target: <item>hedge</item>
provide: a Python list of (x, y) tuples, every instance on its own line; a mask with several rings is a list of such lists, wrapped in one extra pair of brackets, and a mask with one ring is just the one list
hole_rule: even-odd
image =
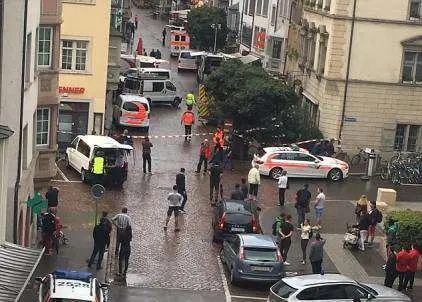
[(413, 211), (409, 209), (402, 211), (394, 211), (388, 214), (387, 219), (385, 219), (386, 229), (388, 221), (392, 219), (398, 223), (397, 236), (397, 240), (399, 244), (414, 244), (420, 250), (422, 250), (422, 212), (418, 211)]

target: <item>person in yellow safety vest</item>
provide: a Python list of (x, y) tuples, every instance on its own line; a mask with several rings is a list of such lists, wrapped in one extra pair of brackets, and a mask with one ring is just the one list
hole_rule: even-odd
[(195, 97), (192, 91), (188, 93), (187, 93), (185, 98), (185, 102), (187, 106), (192, 106), (196, 104)]
[[(224, 145), (224, 133), (223, 131), (219, 126), (215, 132), (214, 131), (213, 137), (213, 141), (215, 145), (219, 144), (222, 148)], [(218, 141), (217, 139), (218, 137)]]
[(95, 156), (93, 160), (92, 171), (94, 177), (93, 180), (93, 184), (103, 184), (104, 172), (104, 160), (105, 162), (104, 156), (104, 152), (99, 150), (95, 152)]

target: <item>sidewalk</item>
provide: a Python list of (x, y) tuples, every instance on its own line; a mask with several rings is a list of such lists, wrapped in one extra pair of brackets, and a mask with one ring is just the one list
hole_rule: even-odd
[[(383, 284), (385, 273), (381, 266), (385, 263), (385, 252), (384, 235), (377, 230), (374, 246), (366, 248), (365, 252), (355, 251), (343, 248), (342, 244), (346, 226), (346, 222), (350, 223), (354, 221), (354, 203), (347, 201), (336, 201), (330, 200), (326, 202), (323, 223), (323, 228), (321, 235), (326, 241), (324, 248), (324, 256), (323, 267), (326, 272), (337, 272), (348, 276), (364, 283), (370, 283)], [(260, 222), (264, 233), (271, 234), (272, 230), (272, 224), (276, 216), (282, 211), (292, 215), (292, 221), (294, 226), (296, 226), (296, 210), (291, 202), (282, 207), (270, 207), (262, 210), (260, 217)], [(289, 252), (288, 260), (292, 265), (286, 269), (302, 274), (311, 272), (310, 264), (303, 265), (299, 264), (301, 260), (300, 237), (300, 232), (296, 231), (292, 240), (292, 246)], [(414, 301), (422, 301), (422, 273), (418, 272), (415, 280), (415, 284), (413, 292), (408, 294)], [(311, 213), (307, 216), (313, 221), (314, 217), (313, 209), (311, 209)], [(413, 204), (407, 203), (402, 206), (408, 207)]]

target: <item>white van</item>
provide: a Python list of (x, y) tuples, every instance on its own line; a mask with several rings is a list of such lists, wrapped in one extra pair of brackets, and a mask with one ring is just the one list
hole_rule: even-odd
[(106, 171), (106, 175), (110, 178), (117, 176), (116, 179), (120, 186), (127, 179), (127, 155), (133, 148), (128, 145), (121, 144), (111, 137), (95, 135), (79, 135), (73, 140), (71, 144), (66, 150), (66, 166), (70, 168), (71, 167), (81, 174), (81, 178), (83, 182), (87, 182), (90, 178), (91, 166), (96, 150), (102, 150), (104, 153)]
[(203, 52), (199, 52), (191, 50), (182, 50), (179, 55), (178, 64), (178, 73), (182, 70), (197, 70), (197, 58), (203, 54)]
[(146, 99), (152, 103), (166, 103), (171, 104), (173, 107), (177, 108), (182, 100), (182, 99), (177, 93), (176, 85), (172, 81), (163, 79), (144, 79), (143, 82), (143, 95)]
[(171, 77), (171, 72), (169, 69), (159, 68), (141, 68), (140, 71), (141, 74), (144, 74), (155, 75), (160, 78), (170, 79)]
[(118, 96), (113, 104), (113, 120), (116, 125), (126, 126), (133, 127), (143, 127), (147, 132), (149, 129), (150, 119), (150, 115), (151, 109), (148, 100), (144, 97), (138, 95), (128, 94), (122, 94)]

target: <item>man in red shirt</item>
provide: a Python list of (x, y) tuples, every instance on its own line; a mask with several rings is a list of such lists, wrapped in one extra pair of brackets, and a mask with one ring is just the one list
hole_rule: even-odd
[(399, 283), (398, 290), (401, 291), (405, 288), (404, 283), (411, 257), (409, 253), (410, 251), (410, 246), (406, 245), (397, 253), (396, 258), (397, 258), (396, 263), (396, 268), (398, 275), (399, 279)]
[[(409, 290), (413, 289), (413, 285), (414, 281), (415, 273), (417, 270), (417, 266), (420, 255), (420, 253), (412, 244), (412, 248), (409, 253), (410, 257), (409, 262), (407, 267), (407, 271), (406, 276), (404, 282), (403, 288)], [(408, 285), (409, 282), (409, 287)]]

